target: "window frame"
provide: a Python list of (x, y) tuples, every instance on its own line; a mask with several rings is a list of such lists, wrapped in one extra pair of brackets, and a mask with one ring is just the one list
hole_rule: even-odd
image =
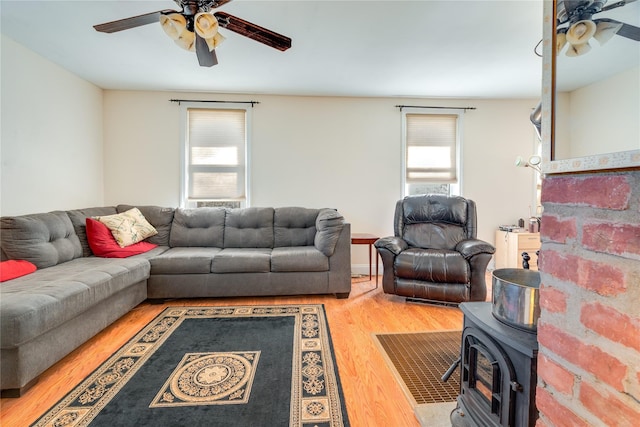
[[(225, 102), (218, 105), (209, 105), (197, 102), (182, 102), (180, 105), (180, 116), (181, 114), (180, 129), (181, 138), (180, 147), (180, 207), (187, 208), (197, 207), (198, 200), (190, 200), (189, 197), (189, 141), (188, 136), (189, 132), (188, 125), (189, 127), (188, 109), (213, 110), (243, 110), (245, 113), (245, 136), (244, 159), (245, 173), (244, 180), (245, 200), (240, 202), (240, 207), (249, 207), (251, 199), (250, 187), (251, 189), (251, 158), (250, 154), (251, 150), (252, 109), (253, 105), (248, 105), (244, 103)], [(217, 199), (221, 201), (224, 199)]]
[(452, 195), (460, 196), (462, 192), (463, 173), (462, 169), (463, 133), (463, 125), (464, 109), (446, 108), (418, 108), (404, 107), (402, 110), (402, 139), (401, 172), (401, 193), (403, 198), (409, 195), (407, 179), (407, 114), (422, 115), (457, 115), (456, 126), (456, 139), (455, 146), (456, 152), (455, 161), (457, 181), (454, 183), (447, 183), (449, 186), (449, 194)]

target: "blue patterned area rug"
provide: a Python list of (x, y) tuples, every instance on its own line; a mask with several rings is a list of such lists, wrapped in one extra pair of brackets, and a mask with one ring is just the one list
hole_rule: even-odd
[(323, 305), (282, 305), (276, 306), (201, 307), (171, 307), (167, 308), (85, 380), (39, 419), (32, 426), (190, 426), (267, 426), (336, 427), (349, 425)]

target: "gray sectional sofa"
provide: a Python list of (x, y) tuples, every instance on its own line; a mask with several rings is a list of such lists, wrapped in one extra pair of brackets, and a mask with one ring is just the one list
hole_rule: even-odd
[(0, 239), (2, 260), (17, 259), (30, 261), (39, 268), (33, 273), (0, 284), (0, 379), (3, 396), (18, 396), (38, 379), (39, 375), (70, 352), (146, 299), (317, 294), (334, 294), (339, 298), (347, 298), (351, 288), (350, 255), (350, 226), (338, 212), (332, 209), (310, 209), (298, 207), (229, 209), (217, 208), (178, 209), (154, 206), (136, 206), (159, 233), (146, 240), (158, 246), (148, 252), (126, 258), (101, 258), (93, 256), (87, 240), (85, 222), (87, 217), (110, 215), (130, 210), (131, 204), (111, 207), (101, 207), (0, 218)]

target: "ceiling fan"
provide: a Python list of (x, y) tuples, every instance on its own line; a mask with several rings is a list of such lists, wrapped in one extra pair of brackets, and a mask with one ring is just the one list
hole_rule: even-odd
[(174, 0), (177, 5), (181, 7), (181, 11), (166, 9), (93, 26), (99, 32), (111, 33), (159, 22), (166, 33), (180, 46), (190, 51), (195, 51), (200, 66), (210, 67), (218, 63), (215, 48), (225, 39), (218, 31), (219, 26), (284, 52), (292, 46), (290, 38), (234, 16), (222, 11), (211, 12), (232, 0)]
[(635, 26), (612, 19), (607, 18), (593, 19), (594, 15), (624, 6), (637, 0), (620, 0), (607, 6), (607, 0), (557, 0), (557, 19), (556, 32), (557, 50), (558, 54), (567, 43), (569, 47), (566, 53), (567, 56), (580, 56), (590, 50), (589, 40), (594, 37), (601, 45), (608, 42), (615, 34), (636, 41), (640, 41), (640, 28)]
[[(556, 7), (556, 55), (560, 53), (566, 44), (570, 45), (565, 55), (574, 57), (582, 55), (590, 51), (589, 39), (593, 37), (602, 45), (608, 41), (616, 34), (631, 40), (640, 41), (640, 28), (632, 25), (608, 18), (593, 19), (593, 15), (621, 7), (638, 0), (621, 0), (606, 6), (607, 0), (557, 0)], [(530, 115), (530, 120), (534, 126), (539, 140), (541, 138), (542, 102), (540, 102)], [(542, 43), (542, 39), (534, 49), (535, 54), (542, 57), (535, 49)]]

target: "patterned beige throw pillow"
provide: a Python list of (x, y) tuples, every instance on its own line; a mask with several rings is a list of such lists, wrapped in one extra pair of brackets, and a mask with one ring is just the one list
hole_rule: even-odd
[(158, 233), (156, 229), (147, 221), (138, 208), (134, 208), (119, 214), (104, 216), (97, 216), (93, 218), (106, 225), (110, 230), (119, 246), (123, 248), (141, 241)]

